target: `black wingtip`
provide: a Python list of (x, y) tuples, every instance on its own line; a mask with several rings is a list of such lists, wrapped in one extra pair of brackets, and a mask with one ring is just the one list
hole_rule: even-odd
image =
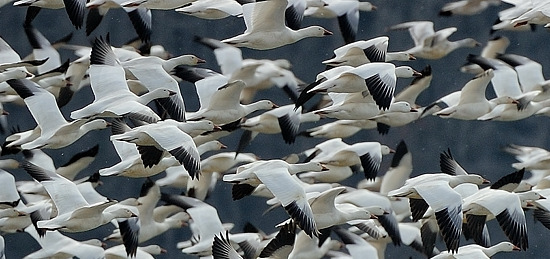
[(146, 196), (153, 186), (155, 186), (155, 182), (151, 179), (148, 177), (147, 177), (145, 182), (142, 185), (140, 191), (140, 197), (142, 197)]
[(361, 165), (363, 168), (365, 176), (366, 179), (370, 180), (374, 180), (377, 176), (380, 165), (379, 162), (375, 161), (369, 153), (365, 153), (367, 154), (360, 156)]
[(390, 125), (378, 122), (377, 125), (377, 130), (380, 135), (386, 135), (388, 134), (391, 127)]
[(71, 157), (69, 161), (60, 167), (64, 167), (76, 162), (81, 159), (87, 157), (94, 157), (98, 154), (99, 148), (99, 144), (96, 144), (91, 148), (78, 153)]
[(405, 140), (401, 140), (397, 146), (393, 157), (391, 163), (390, 167), (395, 167), (399, 166), (399, 164), (404, 155), (405, 155), (408, 153), (408, 149), (406, 143), (403, 141)]
[[(169, 153), (180, 162), (188, 172), (192, 180), (193, 179), (199, 179), (200, 171), (200, 161), (197, 161), (193, 156), (191, 152), (196, 151), (194, 150), (189, 151), (182, 147), (177, 147), (177, 148), (170, 150)], [(197, 155), (198, 157), (198, 152)]]
[(445, 17), (449, 17), (453, 15), (452, 11), (441, 11), (437, 14), (440, 16)]
[(256, 187), (253, 186), (248, 184), (234, 184), (232, 187), (232, 199), (235, 200), (239, 200), (247, 196), (250, 196), (256, 188)]
[[(515, 186), (519, 185), (524, 176), (525, 171), (525, 167), (521, 169), (516, 171), (502, 177), (490, 186), (491, 189), (500, 189), (507, 185), (511, 184)], [(516, 188), (513, 188), (511, 191)]]
[(23, 99), (34, 96), (33, 90), (32, 92), (31, 87), (37, 88), (37, 86), (35, 86), (35, 83), (27, 79), (11, 79), (6, 81), (10, 86), (10, 87), (14, 89), (19, 96)]
[(289, 204), (284, 207), (284, 208), (291, 217), (306, 234), (311, 237), (320, 235), (316, 227), (316, 223), (313, 219), (308, 217), (304, 211), (297, 205), (296, 201), (294, 201)]
[(116, 57), (111, 47), (110, 42), (110, 37), (108, 33), (105, 38), (101, 36), (94, 40), (90, 57), (90, 65), (109, 65), (114, 66), (116, 62)]

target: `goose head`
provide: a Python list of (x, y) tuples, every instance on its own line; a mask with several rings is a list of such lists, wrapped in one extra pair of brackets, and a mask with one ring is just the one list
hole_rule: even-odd
[(405, 101), (400, 101), (391, 104), (389, 110), (387, 111), (392, 112), (416, 112), (416, 109), (413, 109), (409, 103)]
[(500, 96), (502, 97), (498, 97), (491, 100), (494, 104), (517, 104), (515, 105), (519, 104), (519, 102), (513, 98), (508, 96)]
[(141, 247), (140, 246), (140, 250), (141, 250), (148, 253), (152, 255), (157, 255), (167, 253), (167, 250), (163, 248), (158, 245), (147, 245), (149, 246)]
[(206, 153), (204, 152), (218, 150), (228, 148), (224, 144), (217, 140), (213, 140), (205, 143), (197, 147), (199, 154)]
[(256, 102), (245, 106), (246, 107), (247, 107), (253, 111), (260, 110), (268, 110), (273, 109), (279, 107), (271, 101), (269, 100), (261, 100)]
[(409, 66), (400, 66), (395, 68), (395, 73), (396, 77), (406, 78), (415, 77), (419, 77), (423, 74), (415, 70)]
[(291, 164), (289, 169), (291, 169), (289, 171), (295, 172), (316, 171), (314, 172), (325, 171), (329, 169), (321, 163), (319, 162), (310, 161), (306, 163)]
[(82, 131), (87, 132), (93, 130), (97, 130), (104, 129), (112, 125), (108, 122), (103, 119), (95, 119), (83, 125), (81, 128)]
[(510, 242), (506, 241), (505, 242), (501, 242), (488, 248), (485, 248), (483, 251), (486, 255), (490, 257), (498, 252), (505, 252), (516, 251), (520, 251), (521, 249)]
[(380, 206), (370, 206), (365, 208), (365, 209), (371, 213), (369, 214), (371, 214), (375, 216), (380, 216), (390, 213)]
[(378, 8), (371, 3), (369, 2), (358, 2), (358, 10), (361, 11), (366, 11), (366, 12), (375, 10)]
[(532, 201), (536, 200), (545, 199), (547, 198), (545, 197), (538, 192), (532, 190), (530, 191), (518, 193), (517, 194), (522, 201), (526, 200), (530, 200)]
[(137, 217), (137, 215), (129, 209), (127, 208), (120, 208), (104, 213), (108, 213), (108, 218), (111, 218), (107, 221), (118, 218), (126, 218)]
[(158, 88), (154, 90), (149, 92), (142, 95), (138, 99), (140, 103), (145, 105), (151, 101), (155, 99), (162, 98), (166, 98), (171, 96), (177, 94), (176, 92), (165, 88)]
[(2, 81), (12, 79), (21, 79), (30, 77), (35, 76), (23, 69), (11, 69), (4, 72), (0, 73), (0, 78)]
[(305, 28), (304, 28), (297, 31), (300, 37), (304, 38), (307, 37), (323, 37), (328, 35), (332, 35), (333, 33), (320, 26), (310, 26)]
[(482, 45), (482, 44), (475, 40), (476, 39), (471, 38), (467, 38), (460, 41), (460, 46), (465, 47), (471, 48), (476, 47), (478, 47)]
[(166, 65), (171, 65), (166, 67), (163, 64), (163, 68), (168, 71), (172, 70), (173, 67), (180, 65), (188, 65), (193, 66), (202, 63), (206, 63), (206, 61), (194, 55), (183, 55), (169, 59), (166, 63)]
[(416, 58), (411, 54), (407, 52), (389, 52), (385, 54), (387, 55), (386, 56), (385, 60), (386, 62), (391, 61), (405, 61), (416, 60)]
[(386, 155), (391, 153), (395, 153), (395, 150), (391, 149), (389, 146), (385, 145), (381, 145), (380, 148), (381, 146), (381, 153), (382, 155)]
[(459, 175), (453, 176), (449, 182), (449, 185), (453, 188), (462, 183), (471, 183), (479, 185), (486, 184), (490, 183), (490, 182), (482, 177), (482, 176), (474, 174), (470, 174), (468, 175)]
[(174, 121), (179, 129), (194, 137), (195, 136), (203, 133), (206, 132), (214, 130), (216, 126), (215, 126), (213, 122), (209, 120), (202, 120), (198, 121), (194, 121), (180, 122)]

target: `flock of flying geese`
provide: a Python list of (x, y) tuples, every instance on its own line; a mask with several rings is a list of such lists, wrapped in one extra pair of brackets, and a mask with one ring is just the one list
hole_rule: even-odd
[[(23, 59), (0, 37), (0, 84), (3, 102), (21, 103), (21, 111), (9, 111), (11, 117), (27, 109), (37, 123), (36, 128), (9, 133), (2, 147), (2, 154), (17, 157), (0, 160), (0, 231), (6, 234), (25, 231), (41, 245), (40, 251), (28, 251), (26, 258), (151, 258), (165, 250), (157, 245), (140, 245), (170, 230), (189, 226), (193, 237), (176, 245), (183, 253), (208, 258), (383, 258), (387, 244), (407, 245), (429, 258), (488, 258), (498, 252), (528, 249), (528, 232), (524, 210), (533, 210), (534, 217), (550, 229), (550, 203), (544, 199), (550, 195), (549, 152), (541, 148), (511, 145), (506, 149), (518, 158), (514, 172), (492, 182), (464, 170), (447, 149), (440, 152), (440, 173), (427, 173), (411, 178), (413, 158), (404, 141), (394, 148), (372, 140), (348, 144), (342, 140), (364, 129), (375, 129), (381, 134), (389, 134), (390, 128), (403, 126), (426, 116), (467, 120), (490, 120), (511, 121), (550, 113), (549, 83), (543, 76), (541, 64), (527, 57), (505, 53), (510, 41), (501, 36), (486, 43), (480, 55), (470, 55), (461, 70), (476, 75), (458, 91), (452, 92), (423, 107), (415, 103), (418, 96), (429, 87), (434, 72), (429, 66), (418, 72), (410, 66), (395, 66), (392, 61), (406, 62), (417, 59), (440, 60), (456, 49), (481, 46), (475, 39), (447, 40), (458, 28), (452, 27), (435, 31), (432, 21), (410, 21), (388, 27), (392, 30), (408, 30), (416, 46), (401, 52), (388, 52), (388, 36), (356, 41), (360, 12), (377, 9), (371, 3), (354, 0), (266, 1), (201, 0), (185, 1), (18, 0), (14, 6), (28, 6), (24, 28), (34, 52)], [(167, 58), (159, 46), (150, 46), (152, 9), (171, 10), (205, 19), (221, 19), (231, 16), (243, 16), (247, 31), (223, 41), (199, 36), (195, 40), (213, 50), (220, 71), (200, 68), (203, 59), (191, 54)], [(54, 45), (31, 24), (41, 9), (65, 9), (76, 30), (84, 26), (89, 35), (110, 8), (125, 8), (142, 43), (142, 48), (111, 46), (109, 34), (93, 38), (91, 46)], [(310, 37), (323, 37), (334, 34), (320, 26), (301, 27), (303, 16), (336, 18), (345, 44), (334, 50), (333, 57), (322, 62), (327, 69), (319, 72), (314, 82), (304, 83), (295, 76), (288, 60), (244, 59), (240, 47), (261, 50), (275, 49)], [(251, 226), (242, 233), (221, 222), (217, 210), (207, 202), (217, 184), (230, 184), (233, 201), (253, 196), (264, 197), (270, 211), (281, 207), (289, 216), (285, 222), (273, 222), (280, 230), (269, 235)], [(41, 150), (66, 148), (91, 131), (110, 129), (110, 140), (121, 161), (84, 179), (74, 179), (95, 159), (99, 146), (85, 147), (66, 164), (56, 168), (57, 161)], [(513, 6), (500, 12), (493, 30), (530, 30), (532, 26), (550, 24), (550, 1), (502, 1)], [(244, 150), (258, 134), (281, 134), (284, 142), (291, 145), (301, 136), (327, 139), (313, 146), (294, 154), (278, 159), (262, 159)], [(99, 178), (124, 177), (145, 179), (139, 197), (115, 201), (95, 191)], [(462, 0), (445, 5), (439, 15), (474, 15), (501, 1)], [(117, 229), (104, 240), (122, 243), (105, 249), (101, 240), (76, 241), (63, 233), (85, 232), (112, 223)], [(70, 113), (70, 120), (60, 112), (78, 90), (91, 86), (93, 101)], [(193, 82), (201, 105), (197, 111), (187, 111), (179, 82)], [(256, 100), (255, 93), (276, 86), (288, 96), (289, 104), (279, 106), (270, 100)], [(205, 153), (227, 148), (219, 139), (242, 131), (238, 147), (232, 152)], [(493, 243), (486, 223), (495, 219), (509, 241)], [(71, 47), (79, 58), (62, 64), (57, 46)], [(355, 187), (338, 184), (361, 170), (366, 178)], [(18, 182), (9, 170), (22, 168), (35, 180)], [(379, 173), (383, 157), (393, 153), (390, 169), (383, 175)], [(415, 78), (410, 85), (396, 93), (397, 78)], [(317, 122), (322, 125), (300, 131), (301, 123)], [(488, 99), (486, 92), (490, 82), (496, 97)], [(184, 194), (164, 192), (170, 187), (180, 189)], [(462, 236), (473, 243), (464, 246)], [(532, 173), (530, 178), (524, 177), (526, 170)], [(5, 254), (2, 237), (1, 258)]]

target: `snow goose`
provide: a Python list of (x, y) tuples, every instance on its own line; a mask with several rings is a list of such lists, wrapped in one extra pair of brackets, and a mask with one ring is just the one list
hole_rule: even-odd
[(167, 1), (149, 0), (135, 0), (125, 1), (123, 0), (120, 4), (120, 6), (128, 8), (133, 7), (138, 7), (150, 9), (161, 10), (171, 10), (175, 9), (179, 7), (185, 6), (193, 2), (193, 0), (171, 0)]
[[(522, 98), (516, 99), (520, 104), (502, 104), (498, 105), (490, 112), (478, 118), (477, 120), (481, 120), (510, 121), (514, 121), (524, 119), (529, 117), (546, 108), (550, 106), (550, 99), (545, 100), (536, 102), (532, 100), (539, 94), (538, 91), (533, 91), (526, 94)], [(518, 110), (518, 106), (521, 105), (522, 109)]]
[(154, 165), (159, 163), (163, 157), (170, 155), (176, 159), (189, 173), (192, 178), (198, 178), (200, 173), (200, 157), (198, 153), (197, 148), (191, 136), (178, 127), (178, 122), (171, 120), (165, 120), (152, 124), (148, 124), (134, 128), (124, 133), (110, 136), (112, 141), (124, 141), (136, 144), (141, 155), (145, 167)]
[(300, 136), (310, 137), (317, 138), (325, 138), (329, 139), (336, 138), (346, 138), (351, 136), (363, 129), (373, 129), (377, 127), (377, 123), (375, 121), (367, 120), (336, 120), (338, 121), (331, 122), (312, 128), (305, 130), (307, 131), (300, 132)]
[(324, 257), (329, 250), (338, 250), (342, 247), (342, 243), (337, 240), (333, 240), (329, 237), (322, 242), (322, 244), (319, 238), (310, 238), (304, 231), (297, 233), (293, 246), (292, 250), (288, 256), (289, 259), (296, 259), (305, 258), (320, 259)]
[(206, 119), (211, 121), (217, 125), (221, 125), (234, 122), (255, 111), (260, 110), (270, 109), (278, 107), (268, 100), (262, 100), (246, 105), (239, 104), (240, 94), (245, 87), (244, 82), (240, 80), (229, 82), (225, 76), (220, 75), (205, 78), (195, 83), (200, 100), (201, 108), (196, 112), (188, 114), (188, 120), (199, 120)]
[(354, 42), (358, 31), (360, 11), (372, 11), (377, 8), (369, 2), (354, 0), (337, 1), (335, 0), (324, 0), (325, 4), (321, 6), (313, 7), (308, 7), (304, 13), (304, 16), (310, 16), (318, 18), (337, 18), (340, 30), (344, 39), (345, 43), (349, 43)]
[(435, 215), (444, 240), (448, 250), (456, 252), (459, 246), (459, 240), (462, 229), (462, 197), (455, 191), (451, 189), (459, 184), (468, 182), (477, 184), (481, 184), (487, 181), (478, 175), (461, 175), (453, 176), (441, 173), (439, 174), (424, 174), (410, 179), (405, 182), (405, 185), (398, 189), (388, 192), (388, 197), (408, 197), (410, 202), (413, 219), (418, 219), (424, 215), (429, 206), (435, 211)]
[[(207, 174), (208, 173), (220, 172), (224, 172), (228, 170), (237, 164), (242, 163), (248, 163), (256, 161), (257, 157), (251, 153), (240, 153), (236, 154), (235, 152), (223, 152), (211, 156), (201, 160), (201, 173)], [(157, 184), (161, 186), (171, 186), (177, 188), (182, 188), (187, 189), (188, 180), (189, 176), (187, 172), (172, 167), (167, 169), (166, 173), (166, 177), (157, 180)]]
[(177, 81), (168, 74), (175, 67), (179, 65), (195, 65), (199, 63), (204, 63), (205, 61), (193, 55), (183, 55), (165, 60), (155, 56), (146, 56), (137, 58), (122, 62), (121, 66), (128, 70), (150, 91), (161, 88), (167, 89), (176, 93), (170, 97), (165, 99), (155, 99), (168, 113), (173, 119), (180, 121), (185, 121), (185, 107), (183, 98)]
[[(367, 208), (356, 206), (350, 203), (340, 203), (336, 204), (335, 201), (336, 196), (342, 192), (346, 187), (336, 187), (323, 192), (316, 197), (309, 200), (311, 208), (313, 212), (315, 221), (319, 229), (324, 229), (329, 227), (346, 223), (353, 220), (377, 218), (376, 214), (381, 215), (386, 212), (379, 206), (375, 206)], [(370, 211), (376, 211), (376, 213)]]
[[(506, 252), (517, 251), (521, 250), (520, 248), (507, 241), (504, 241), (489, 247), (485, 247), (474, 244), (459, 247), (458, 252), (449, 258), (478, 258), (482, 259), (486, 258), (490, 258), (497, 253), (502, 252)], [(448, 258), (449, 254), (446, 252), (442, 252), (441, 254), (432, 258), (436, 259), (439, 258)]]
[(270, 0), (270, 1), (251, 3), (243, 5), (243, 14), (247, 30), (242, 34), (221, 41), (237, 47), (244, 47), (261, 50), (273, 49), (296, 42), (307, 37), (321, 37), (333, 34), (320, 26), (312, 26), (295, 31), (285, 26), (284, 15), (288, 2), (285, 0)]
[(34, 18), (42, 8), (49, 9), (59, 9), (64, 8), (69, 17), (69, 18), (76, 29), (80, 29), (83, 24), (85, 14), (86, 2), (79, 0), (62, 1), (56, 0), (21, 0), (14, 2), (13, 6), (29, 6), (26, 19), (26, 24), (30, 24)]
[(334, 229), (334, 231), (342, 241), (345, 245), (346, 251), (347, 249), (351, 257), (352, 258), (361, 258), (366, 256), (370, 258), (378, 255), (378, 250), (372, 245), (360, 236), (346, 229), (340, 227)]
[(402, 30), (407, 29), (409, 32), (416, 46), (406, 51), (406, 52), (420, 58), (429, 59), (439, 59), (447, 55), (451, 52), (459, 48), (467, 47), (471, 48), (481, 45), (472, 38), (468, 38), (456, 41), (449, 41), (447, 38), (458, 29), (455, 27), (451, 27), (439, 30), (436, 33), (433, 28), (433, 22), (429, 21), (413, 21), (411, 22), (407, 22), (392, 26), (388, 29), (393, 30)]
[(322, 63), (332, 67), (346, 65), (356, 67), (367, 63), (376, 62), (387, 62), (395, 60), (400, 61), (406, 61), (416, 59), (411, 54), (404, 52), (387, 52), (389, 38), (386, 36), (379, 37), (364, 41), (356, 41), (345, 45), (334, 50), (334, 57), (328, 60), (323, 61)]
[(391, 104), (388, 110), (382, 111), (377, 115), (370, 118), (369, 120), (374, 120), (377, 124), (377, 129), (379, 133), (383, 135), (388, 133), (390, 127), (399, 127), (408, 124), (417, 119), (422, 115), (420, 111), (412, 107), (412, 105), (407, 102), (403, 101), (398, 101)]
[(225, 237), (222, 232), (218, 235), (220, 236), (216, 235), (215, 234), (212, 246), (212, 254), (213, 258), (220, 258), (237, 259), (241, 259), (243, 258), (235, 249), (231, 244), (229, 238), (228, 233), (227, 231)]
[(32, 54), (35, 59), (46, 60), (45, 63), (35, 67), (38, 74), (43, 74), (53, 70), (61, 66), (62, 64), (60, 55), (58, 51), (54, 48), (46, 37), (39, 31), (31, 25), (24, 25), (24, 29), (29, 42), (33, 49)]
[(404, 101), (409, 103), (413, 108), (419, 108), (420, 106), (416, 104), (418, 96), (425, 90), (430, 86), (433, 77), (432, 73), (432, 69), (430, 65), (428, 65), (420, 72), (422, 75), (414, 78), (412, 82), (406, 87), (394, 96), (394, 102)]
[(234, 0), (197, 0), (199, 1), (194, 1), (182, 7), (175, 10), (180, 13), (193, 16), (204, 19), (221, 19), (225, 18), (229, 16), (237, 16), (242, 14), (243, 12), (241, 4)]
[(310, 183), (316, 182), (319, 183), (337, 183), (343, 181), (348, 178), (352, 176), (354, 172), (350, 167), (335, 166), (329, 165), (324, 166), (329, 170), (317, 172), (316, 171), (306, 172), (300, 173), (298, 176), (302, 181)]
[(314, 113), (323, 117), (334, 118), (342, 120), (354, 120), (369, 119), (376, 115), (378, 115), (380, 111), (371, 94), (365, 96), (361, 93), (343, 93), (329, 92), (328, 94), (332, 101), (332, 105), (314, 111)]
[(230, 45), (214, 39), (196, 37), (196, 41), (213, 49), (217, 62), (220, 67), (222, 74), (228, 77), (229, 81), (242, 80), (246, 86), (241, 92), (240, 96), (242, 104), (247, 104), (251, 102), (258, 91), (270, 89), (274, 85), (281, 89), (294, 101), (297, 97), (297, 89), (300, 82), (290, 70), (291, 65), (289, 61), (285, 59), (272, 60), (264, 59), (243, 59), (241, 50)]
[[(350, 191), (336, 196), (335, 200), (336, 204), (350, 203), (361, 208), (375, 208), (379, 207), (383, 209), (383, 213), (373, 213), (377, 218), (376, 226), (380, 225), (384, 228), (386, 233), (391, 237), (393, 244), (397, 246), (401, 244), (401, 239), (397, 220), (393, 212), (391, 201), (386, 196), (376, 192), (369, 191), (365, 189), (358, 189), (354, 190), (349, 187)], [(352, 225), (361, 229), (366, 223), (363, 219), (358, 221), (348, 222)], [(372, 236), (376, 238), (373, 234)]]
[(101, 202), (93, 204), (89, 204), (84, 198), (74, 183), (58, 175), (54, 172), (45, 170), (31, 163), (27, 162), (22, 165), (23, 167), (31, 176), (42, 184), (50, 196), (58, 211), (58, 216), (51, 219), (38, 221), (37, 226), (42, 229), (53, 230), (60, 230), (70, 232), (81, 232), (93, 229), (109, 222), (115, 218), (128, 218), (136, 215), (126, 208), (108, 208), (116, 203), (116, 201)]
[(491, 100), (487, 100), (485, 94), (487, 86), (494, 76), (494, 70), (489, 69), (473, 78), (467, 83), (464, 86), (461, 90), (459, 102), (455, 105), (443, 109), (433, 114), (443, 118), (452, 118), (464, 120), (474, 120), (490, 112), (499, 104), (517, 104), (516, 100), (509, 96), (501, 96)]
[(36, 66), (44, 64), (48, 60), (22, 60), (17, 52), (0, 36), (0, 59), (1, 61), (0, 66), (0, 70), (5, 70), (9, 68), (14, 68), (24, 66)]
[[(542, 72), (542, 65), (539, 63), (527, 57), (514, 54), (498, 54), (495, 58), (499, 59), (514, 67), (515, 71), (517, 72), (517, 76), (523, 92), (527, 92), (535, 90), (543, 90), (543, 85), (547, 83)], [(537, 100), (541, 100), (548, 96), (541, 98), (543, 96), (538, 96)]]
[(511, 20), (510, 23), (515, 27), (517, 27), (528, 24), (539, 24), (547, 26), (550, 22), (550, 16), (547, 14), (550, 9), (550, 4), (546, 1), (542, 1), (540, 2), (532, 2), (532, 8)]
[(494, 5), (498, 5), (502, 2), (499, 0), (461, 0), (459, 1), (452, 2), (444, 5), (439, 12), (440, 17), (441, 16), (464, 15), (472, 15), (479, 14), (490, 6)]
[[(207, 171), (203, 170), (203, 161), (201, 161), (201, 173), (202, 177), (199, 179), (190, 179), (188, 176), (188, 181), (186, 185), (187, 195), (201, 200), (205, 200), (208, 195), (214, 191), (214, 187), (219, 177), (219, 173), (222, 173), (223, 171), (220, 172), (216, 171)], [(200, 155), (208, 151), (220, 150), (228, 148), (219, 141), (211, 141), (201, 145), (197, 147)]]
[(265, 247), (264, 247), (259, 255), (260, 258), (276, 257), (281, 258), (287, 258), (292, 249), (295, 242), (296, 236), (296, 226), (294, 222), (289, 222), (281, 227), (275, 237), (271, 238)]
[[(154, 259), (153, 255), (159, 255), (167, 252), (166, 250), (158, 245), (150, 245), (142, 247), (138, 247), (134, 258), (139, 259)], [(118, 245), (105, 250), (105, 259), (112, 259), (127, 258), (128, 256), (123, 245)]]
[[(84, 5), (89, 9), (86, 24), (86, 35), (90, 35), (99, 25), (103, 18), (110, 9), (115, 8), (121, 8), (121, 5), (124, 0), (93, 0), (88, 2)], [(132, 23), (133, 26), (140, 39), (144, 42), (149, 42), (152, 32), (152, 19), (151, 10), (143, 7), (125, 7), (124, 9)]]
[(482, 229), (485, 222), (495, 217), (506, 235), (513, 244), (524, 250), (528, 249), (528, 242), (527, 229), (525, 217), (522, 207), (522, 200), (528, 199), (533, 200), (540, 199), (541, 196), (536, 192), (514, 193), (502, 190), (490, 188), (485, 188), (464, 199), (463, 207), (463, 211), (469, 228), (473, 233), (478, 232)]
[(322, 170), (322, 166), (318, 163), (289, 164), (281, 160), (271, 160), (267, 161), (260, 161), (239, 167), (236, 174), (228, 174), (223, 176), (223, 181), (227, 182), (236, 183), (241, 186), (244, 184), (252, 186), (256, 186), (262, 182), (277, 199), (278, 199), (285, 210), (298, 225), (311, 237), (319, 234), (310, 206), (306, 199), (306, 195), (303, 188), (291, 175), (303, 170), (310, 170), (310, 168), (320, 168), (316, 170)]
[(28, 226), (24, 231), (31, 235), (39, 244), (43, 248), (28, 255), (24, 258), (32, 259), (30, 258), (44, 258), (60, 256), (74, 256), (85, 259), (98, 259), (105, 258), (105, 251), (101, 246), (102, 242), (98, 240), (90, 240), (90, 242), (79, 242), (56, 231), (50, 231), (45, 234), (45, 236), (39, 236), (34, 226)]
[[(134, 178), (135, 177), (149, 177), (157, 174), (171, 167), (179, 165), (179, 163), (172, 157), (164, 157), (160, 158), (160, 161), (150, 161), (146, 159), (145, 165), (140, 153), (143, 148), (137, 148), (134, 144), (123, 141), (116, 140), (111, 142), (122, 161), (110, 167), (98, 170), (101, 176), (122, 176)], [(218, 141), (211, 141), (197, 147), (199, 155), (207, 151), (226, 147)], [(120, 121), (114, 120), (113, 125), (113, 134), (120, 134), (132, 130), (128, 127), (123, 130), (115, 133), (114, 129), (118, 127), (124, 127), (124, 125), (119, 125)], [(198, 122), (188, 122), (187, 124), (208, 124), (207, 121), (200, 121)], [(175, 125), (184, 123), (180, 123), (174, 122)], [(189, 176), (185, 170), (185, 174), (189, 177)], [(209, 128), (205, 128), (207, 131)]]
[(90, 60), (91, 64), (89, 70), (91, 85), (95, 98), (92, 103), (78, 110), (71, 112), (71, 118), (75, 119), (96, 116), (112, 116), (119, 117), (125, 115), (132, 114), (148, 121), (153, 121), (160, 120), (159, 116), (148, 107), (144, 105), (156, 98), (165, 98), (171, 95), (175, 94), (175, 92), (162, 88), (157, 89), (138, 97), (129, 91), (124, 74), (124, 70), (118, 60), (107, 39), (100, 38), (95, 39)]
[[(56, 103), (55, 98), (52, 94), (36, 85), (36, 83), (26, 79), (13, 79), (8, 81), (10, 85), (24, 100), (34, 119), (37, 122), (40, 134), (37, 138), (25, 143), (19, 143), (23, 149), (48, 148), (52, 148), (56, 149), (68, 146), (90, 131), (105, 128), (109, 125), (105, 120), (101, 119), (90, 120), (86, 119), (79, 119), (71, 122), (67, 122), (59, 110)], [(8, 146), (14, 146), (13, 142)]]
[(4, 238), (0, 236), (0, 259), (5, 259), (5, 243)]
[(303, 89), (296, 103), (296, 107), (303, 105), (308, 100), (317, 92), (330, 92), (351, 93), (358, 92), (364, 95), (370, 94), (380, 109), (384, 110), (389, 108), (395, 89), (397, 77), (408, 77), (421, 76), (421, 74), (408, 66), (403, 66), (397, 67), (390, 63), (378, 63), (368, 63), (355, 68), (348, 66), (342, 66), (331, 69), (322, 73), (317, 76), (317, 80)]
[(157, 210), (156, 205), (161, 198), (160, 187), (148, 178), (143, 184), (140, 191), (140, 197), (138, 198), (137, 213), (139, 214), (137, 218), (126, 219), (118, 222), (119, 229), (109, 236), (104, 239), (109, 240), (119, 240), (122, 236), (122, 241), (130, 255), (136, 253), (138, 249), (138, 245), (164, 233), (171, 229), (184, 227), (185, 223), (177, 214), (169, 217), (170, 213), (177, 211), (171, 208), (165, 213), (158, 212), (164, 208), (161, 207)]
[(550, 168), (549, 160), (548, 159), (550, 152), (545, 149), (536, 147), (521, 146), (512, 144), (509, 144), (504, 150), (510, 153), (515, 154), (515, 158), (520, 161), (512, 164), (512, 166), (518, 170), (524, 168), (527, 170), (545, 170)]
[(294, 111), (293, 109), (294, 105), (290, 105), (282, 106), (269, 111), (267, 111), (258, 116), (248, 119), (241, 123), (240, 127), (246, 131), (241, 136), (237, 150), (238, 152), (242, 152), (245, 147), (260, 133), (265, 134), (275, 134), (282, 133), (282, 136), (285, 142), (289, 144), (294, 143), (297, 134), (301, 123), (308, 122), (318, 121), (321, 117), (313, 112), (302, 113), (301, 107)]
[(216, 208), (204, 202), (197, 199), (180, 195), (162, 194), (162, 200), (166, 202), (180, 207), (186, 210), (186, 211), (191, 217), (192, 221), (190, 226), (193, 232), (193, 237), (200, 241), (189, 247), (182, 249), (182, 252), (187, 254), (202, 255), (210, 255), (212, 251), (212, 246), (215, 235), (217, 235), (226, 231), (219, 218)]
[(15, 184), (15, 179), (13, 175), (6, 171), (0, 169), (0, 181), (3, 190), (0, 196), (0, 209), (4, 209), (14, 207), (18, 205), (20, 201), (20, 197)]
[[(497, 58), (497, 56), (506, 52), (506, 50), (510, 44), (510, 40), (504, 36), (497, 36), (488, 41), (486, 45), (482, 50), (480, 56), (486, 58)], [(483, 69), (476, 64), (467, 64), (462, 66), (460, 70), (467, 73), (477, 74), (482, 73), (484, 69)]]
[(518, 99), (528, 92), (523, 91), (519, 82), (517, 72), (509, 65), (502, 61), (497, 59), (485, 58), (480, 56), (470, 55), (467, 58), (468, 61), (477, 64), (485, 70), (492, 69), (494, 70), (494, 75), (491, 80), (493, 87), (494, 91), (498, 97), (507, 96)]
[[(283, 160), (261, 160), (253, 162), (238, 167), (235, 174), (228, 174), (224, 175), (223, 180), (226, 182), (234, 183), (232, 190), (232, 196), (233, 200), (238, 200), (250, 195), (259, 184), (263, 183), (261, 178), (258, 176), (264, 168), (277, 169), (283, 169), (287, 170), (289, 175), (294, 175), (301, 172), (312, 171), (322, 171), (328, 169), (320, 163), (311, 161), (302, 163), (291, 164)], [(264, 184), (269, 189), (270, 185)], [(280, 173), (277, 172), (273, 174)]]
[(388, 192), (399, 188), (404, 185), (405, 181), (409, 178), (413, 168), (412, 161), (412, 154), (408, 149), (406, 143), (402, 140), (397, 146), (391, 162), (390, 167), (382, 179), (382, 181), (379, 192), (384, 195), (387, 195)]
[(351, 166), (360, 164), (363, 168), (366, 179), (374, 179), (378, 172), (383, 155), (385, 155), (395, 152), (390, 148), (377, 142), (360, 142), (351, 145), (345, 144), (329, 151), (324, 154), (320, 154), (312, 159), (312, 161), (318, 162), (330, 165), (341, 166)]
[(55, 172), (60, 175), (70, 180), (74, 180), (77, 174), (84, 170), (86, 168), (94, 161), (99, 150), (99, 144), (87, 149), (82, 151), (75, 154), (65, 163), (57, 168), (56, 168)]
[[(512, 20), (529, 11), (532, 10), (536, 2), (528, 1), (522, 1), (506, 0), (507, 4), (508, 3), (514, 6), (504, 10), (503, 10), (498, 13), (498, 18), (491, 28), (491, 34), (498, 30), (526, 31), (532, 31), (536, 29), (536, 24), (530, 24), (526, 23), (516, 24), (512, 23)], [(530, 26), (524, 26), (528, 24)]]
[(11, 79), (21, 79), (29, 77), (33, 75), (29, 73), (24, 70), (14, 69), (10, 69), (0, 73), (0, 83), (3, 82), (7, 81)]

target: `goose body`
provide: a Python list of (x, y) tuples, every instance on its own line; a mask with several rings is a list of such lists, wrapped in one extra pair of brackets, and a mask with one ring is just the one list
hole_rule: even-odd
[(428, 21), (413, 21), (395, 25), (390, 27), (390, 30), (398, 30), (407, 29), (414, 41), (415, 47), (405, 51), (417, 57), (428, 59), (439, 59), (447, 55), (458, 48), (467, 47), (475, 47), (480, 45), (475, 39), (468, 38), (457, 41), (450, 41), (446, 39), (458, 29), (455, 27), (451, 27), (439, 30), (440, 31), (434, 31), (432, 22)]
[(110, 222), (113, 218), (128, 218), (134, 216), (133, 212), (125, 208), (110, 207), (117, 201), (106, 201), (90, 204), (86, 201), (77, 187), (74, 183), (52, 172), (39, 167), (31, 163), (25, 163), (23, 168), (36, 179), (40, 179), (40, 181), (52, 199), (58, 211), (58, 216), (51, 219), (38, 221), (37, 226), (44, 229), (51, 230), (60, 230), (68, 232), (81, 232), (93, 229)]
[(196, 82), (197, 89), (202, 107), (196, 112), (188, 114), (188, 120), (195, 120), (206, 119), (211, 121), (217, 125), (221, 125), (234, 122), (251, 113), (257, 110), (271, 109), (276, 107), (270, 100), (262, 100), (249, 104), (244, 105), (239, 103), (241, 91), (245, 88), (244, 82), (239, 80), (231, 82), (224, 76), (212, 76)]
[(31, 141), (24, 143), (16, 143), (24, 149), (47, 148), (63, 148), (73, 143), (90, 131), (105, 128), (109, 125), (105, 120), (99, 119), (94, 120), (82, 119), (69, 122), (66, 121), (57, 106), (54, 96), (31, 81), (26, 79), (13, 79), (8, 82), (18, 93), (24, 100), (31, 113), (38, 124), (40, 135)]
[(273, 49), (296, 42), (307, 37), (321, 37), (333, 34), (320, 26), (312, 26), (295, 31), (285, 26), (284, 18), (284, 14), (287, 4), (287, 0), (273, 0), (247, 4), (243, 5), (243, 13), (247, 30), (242, 34), (221, 41), (237, 47), (244, 47), (261, 50)]
[(78, 110), (71, 112), (71, 118), (75, 119), (95, 116), (118, 117), (125, 115), (132, 114), (150, 121), (155, 121), (160, 120), (158, 115), (145, 105), (154, 99), (159, 98), (166, 98), (176, 93), (164, 88), (156, 89), (139, 97), (129, 91), (128, 86), (126, 82), (124, 70), (113, 51), (110, 45), (106, 40), (100, 38), (95, 40), (91, 56), (91, 64), (89, 70), (91, 84), (95, 99), (92, 103)]

